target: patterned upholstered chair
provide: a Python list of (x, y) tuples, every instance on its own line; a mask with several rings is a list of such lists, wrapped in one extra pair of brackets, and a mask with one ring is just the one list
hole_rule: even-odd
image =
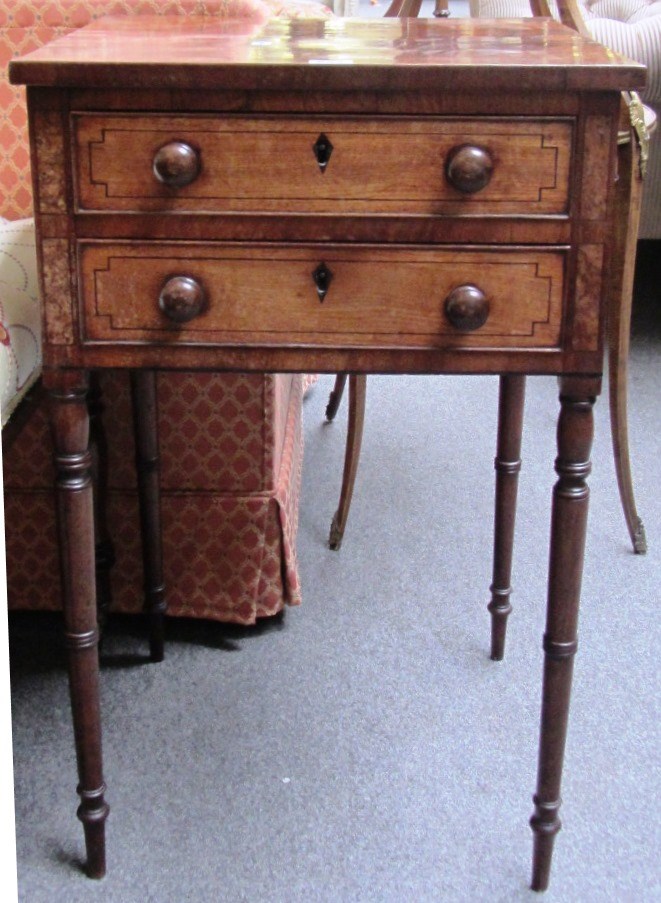
[[(627, 368), (631, 303), (636, 238), (661, 238), (661, 135), (650, 143), (644, 183), (640, 179), (632, 129), (625, 120), (621, 137), (619, 200), (622, 224), (628, 225), (629, 244), (622, 260), (613, 261), (609, 329), (609, 398), (616, 474), (625, 518), (635, 553), (644, 553), (647, 547), (644, 527), (636, 509), (630, 463), (627, 423)], [(547, 0), (481, 0), (469, 0), (470, 16), (486, 18), (518, 18), (550, 14), (612, 49), (645, 64), (648, 68), (648, 83), (644, 94), (646, 129), (652, 131), (661, 117), (661, 0)], [(329, 544), (332, 549), (339, 549), (347, 522), (360, 455), (366, 398), (366, 377), (341, 373), (337, 376), (326, 411), (327, 420), (333, 420), (339, 407), (348, 377), (349, 385), (349, 414), (344, 469), (339, 503), (331, 525)], [(519, 451), (513, 446), (508, 457), (518, 457)], [(504, 408), (501, 384), (501, 414)]]
[[(661, 117), (661, 0), (576, 0), (588, 34), (596, 40), (613, 50), (645, 64), (648, 69), (648, 83), (641, 98), (656, 114), (657, 118)], [(644, 190), (639, 235), (641, 239), (661, 238), (661, 142), (658, 138), (650, 145), (650, 156)], [(469, 0), (471, 16), (487, 18), (532, 16), (530, 0)], [(559, 18), (558, 6), (551, 0), (551, 14)]]
[[(300, 420), (302, 377), (287, 375), (170, 373), (157, 377), (158, 418), (160, 437), (164, 568), (169, 612), (176, 615), (211, 618), (247, 624), (300, 600), (295, 541), (302, 447)], [(25, 104), (22, 90), (7, 84), (7, 61), (101, 15), (133, 12), (207, 15), (256, 20), (277, 14), (322, 17), (330, 14), (326, 7), (306, 0), (47, 0), (0, 0), (0, 151), (0, 213), (12, 221), (0, 230), (0, 274), (2, 397), (3, 423), (39, 376), (39, 308), (31, 208), (31, 190)], [(23, 401), (18, 413), (28, 410), (4, 455), (8, 601), (10, 608), (53, 609), (60, 607), (51, 466), (46, 412), (36, 389), (32, 405)], [(142, 571), (133, 439), (127, 374), (118, 372), (104, 375), (101, 385), (107, 436), (108, 482), (105, 511), (116, 560), (111, 577), (113, 610), (132, 613), (142, 610)]]

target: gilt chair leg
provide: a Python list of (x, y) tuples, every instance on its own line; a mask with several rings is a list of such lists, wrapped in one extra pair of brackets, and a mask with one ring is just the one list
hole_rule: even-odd
[(622, 238), (615, 246), (623, 248), (622, 255), (613, 261), (614, 277), (611, 281), (612, 291), (609, 301), (608, 326), (609, 407), (615, 468), (622, 507), (634, 552), (642, 554), (648, 551), (644, 526), (636, 508), (629, 451), (627, 397), (628, 365), (632, 300), (642, 186), (639, 169), (639, 155), (637, 143), (633, 138), (619, 147), (617, 195), (619, 214), (616, 218), (619, 229), (626, 229), (626, 241)]
[(363, 434), (366, 397), (366, 389), (367, 379), (365, 375), (353, 375), (349, 375), (349, 405), (348, 424), (344, 466), (340, 498), (337, 510), (332, 521), (329, 539), (329, 545), (332, 550), (339, 550), (341, 545), (348, 516), (358, 467)]
[(627, 400), (628, 350), (623, 348), (624, 333), (626, 333), (626, 345), (629, 341), (629, 328), (628, 326), (612, 330), (609, 336), (609, 399), (612, 437), (615, 468), (622, 507), (634, 552), (638, 554), (644, 554), (648, 551), (644, 524), (637, 511), (635, 500), (629, 451)]
[(131, 388), (133, 409), (142, 547), (145, 600), (145, 608), (149, 622), (150, 659), (155, 663), (164, 659), (164, 617), (166, 608), (161, 537), (158, 428), (157, 419), (156, 376), (154, 371), (136, 371), (131, 371)]

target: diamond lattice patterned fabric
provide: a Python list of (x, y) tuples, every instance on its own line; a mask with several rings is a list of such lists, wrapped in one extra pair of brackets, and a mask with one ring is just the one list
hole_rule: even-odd
[[(179, 464), (165, 465), (162, 504), (164, 561), (169, 613), (178, 616), (200, 617), (249, 624), (261, 617), (277, 613), (285, 605), (301, 602), (295, 542), (302, 463), (301, 412), (302, 377), (235, 374), (227, 387), (222, 376), (208, 376), (219, 384), (208, 388), (210, 396), (234, 400), (249, 392), (252, 398), (269, 397), (263, 409), (272, 415), (259, 418), (262, 425), (277, 423), (281, 441), (258, 448), (246, 476), (241, 465), (234, 477), (229, 458), (220, 476), (208, 459), (182, 484)], [(5, 457), (5, 505), (8, 595), (10, 608), (55, 609), (60, 607), (59, 587), (53, 576), (58, 572), (51, 462), (48, 447), (46, 414), (42, 406), (37, 410)], [(103, 395), (107, 403), (104, 420), (113, 426), (109, 436), (111, 486), (108, 497), (108, 527), (115, 547), (116, 564), (112, 571), (112, 610), (131, 613), (140, 611), (142, 578), (132, 434), (125, 426), (129, 419), (129, 396), (125, 374), (117, 372), (103, 375)], [(195, 425), (189, 448), (194, 460), (205, 461), (205, 451), (216, 428), (205, 413)], [(159, 375), (159, 427), (167, 425), (173, 408), (161, 403), (171, 392), (164, 375)], [(181, 374), (184, 393), (195, 374)], [(226, 424), (226, 434), (231, 435), (236, 424)]]
[(12, 58), (29, 52), (72, 30), (87, 25), (92, 19), (106, 15), (147, 14), (154, 15), (193, 15), (243, 19), (264, 20), (272, 16), (323, 18), (331, 16), (331, 12), (324, 4), (306, 0), (46, 0), (39, 2), (24, 0), (0, 0), (0, 108), (2, 120), (0, 126), (0, 215), (12, 220), (32, 215), (32, 204), (24, 88), (8, 84), (7, 65)]
[[(164, 560), (171, 613), (249, 623), (300, 601), (295, 545), (302, 451), (301, 416), (302, 377), (289, 375), (161, 373), (158, 382), (159, 422), (162, 462)], [(274, 15), (325, 19), (333, 14), (325, 5), (308, 0), (43, 0), (0, 0), (0, 212), (10, 220), (31, 215), (32, 207), (24, 89), (7, 84), (7, 66), (11, 58), (30, 51), (102, 15), (145, 14), (212, 16), (262, 21)], [(4, 457), (9, 605), (14, 608), (59, 608), (52, 469), (44, 408), (37, 407), (18, 439)], [(116, 547), (117, 563), (112, 576), (114, 608), (123, 612), (141, 609), (141, 563), (128, 382), (125, 373), (103, 375), (110, 478), (107, 525)], [(17, 363), (12, 372), (20, 382), (23, 374)], [(34, 306), (36, 287), (26, 289)], [(32, 255), (31, 278), (35, 280), (36, 266)]]

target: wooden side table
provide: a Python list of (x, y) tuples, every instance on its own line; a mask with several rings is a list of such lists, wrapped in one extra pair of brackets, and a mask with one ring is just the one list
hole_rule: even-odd
[[(551, 21), (382, 20), (236, 22), (122, 17), (98, 22), (11, 64), (12, 81), (27, 84), (45, 325), (45, 380), (51, 392), (66, 626), (81, 802), (90, 877), (105, 874), (105, 787), (102, 774), (92, 505), (86, 390), (89, 369), (129, 368), (147, 411), (150, 375), (155, 368), (274, 370), (370, 373), (491, 373), (504, 375), (515, 400), (518, 377), (530, 373), (560, 376), (560, 410), (552, 525), (538, 784), (535, 798), (533, 888), (547, 887), (558, 813), (585, 536), (593, 403), (601, 388), (603, 304), (608, 263), (623, 235), (614, 228), (613, 203), (620, 90), (641, 87), (645, 71)], [(500, 567), (511, 565), (506, 492), (498, 499), (496, 549)], [(147, 537), (158, 560), (157, 487), (152, 484), (145, 500)], [(147, 459), (154, 434), (147, 428), (143, 437)]]

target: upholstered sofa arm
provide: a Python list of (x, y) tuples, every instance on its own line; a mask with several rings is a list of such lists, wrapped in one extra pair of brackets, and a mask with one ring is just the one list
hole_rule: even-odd
[(12, 222), (0, 220), (0, 406), (2, 426), (6, 424), (13, 411), (39, 376), (41, 369), (41, 320), (36, 268), (34, 225), (32, 220), (23, 220)]

